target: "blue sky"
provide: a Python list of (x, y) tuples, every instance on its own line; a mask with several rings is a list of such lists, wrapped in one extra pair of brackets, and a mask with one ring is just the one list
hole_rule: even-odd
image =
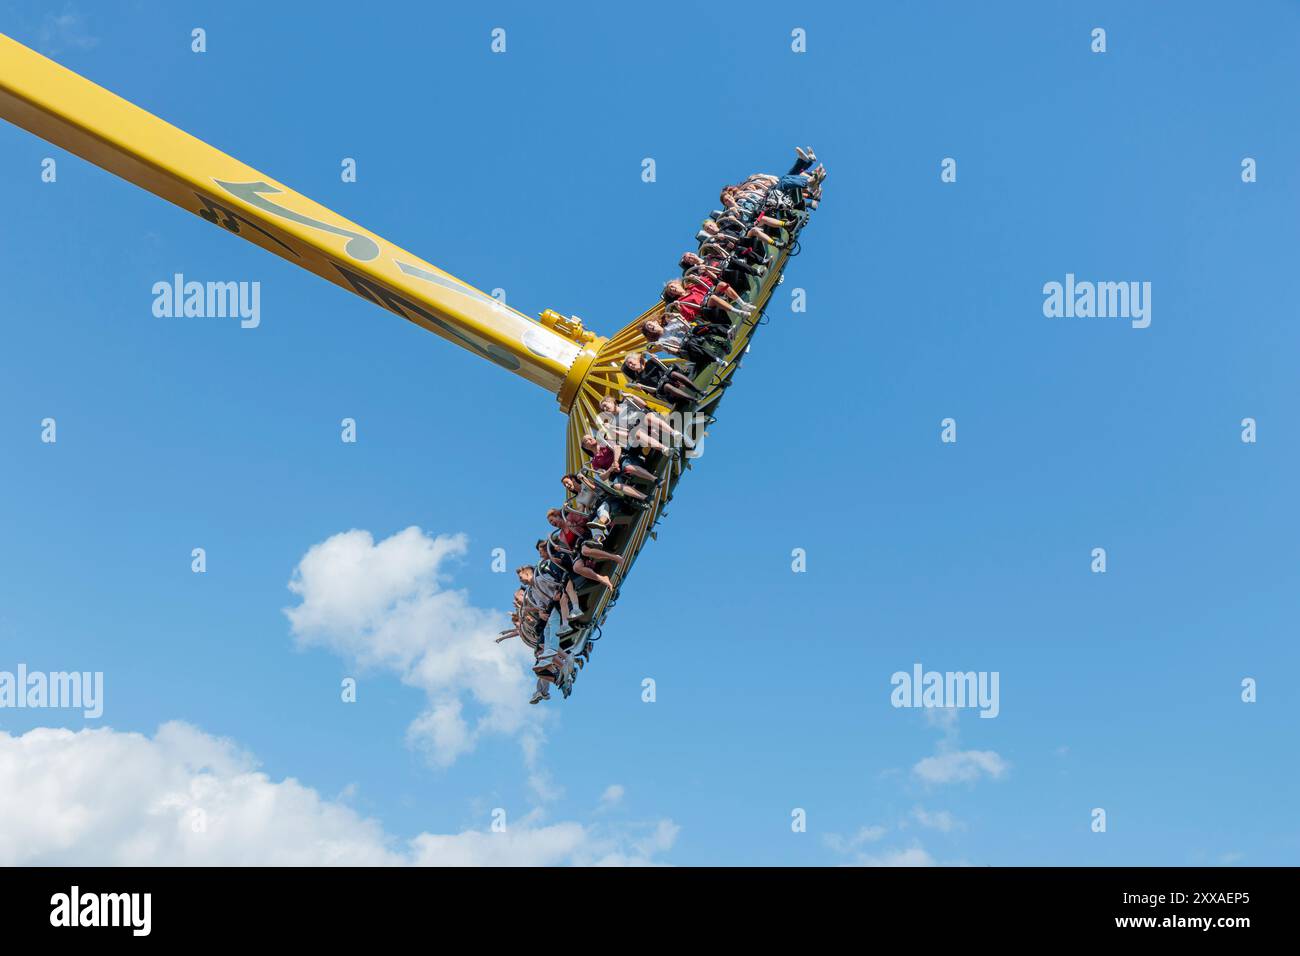
[[(3, 31), (218, 147), (531, 315), (553, 307), (610, 334), (648, 306), (723, 183), (788, 164), (792, 143), (812, 143), (830, 170), (825, 196), (700, 460), (640, 562), (573, 697), (524, 712), (538, 725), (485, 734), (447, 766), (430, 757), (411, 722), (456, 694), (382, 655), (359, 667), (372, 631), (294, 636), (288, 583), (309, 549), (354, 528), (381, 542), (413, 525), (429, 537), (465, 535), (463, 550), (396, 582), (481, 628), (510, 603), (511, 580), (490, 570), (493, 547), (521, 564), (560, 493), (564, 420), (540, 390), (9, 125), (0, 126), (2, 309), (0, 360), (0, 668), (104, 671), (106, 714), (0, 710), (6, 746), (38, 727), (106, 727), (183, 764), (219, 738), (254, 756), (208, 767), (229, 784), (256, 762), (273, 793), (290, 777), (319, 796), (311, 814), (373, 820), (385, 842), (486, 831), (497, 806), (534, 833), (572, 825), (583, 853), (683, 864), (1294, 864), (1300, 860), (1296, 647), (1298, 541), (1294, 289), (1300, 139), (1288, 110), (1300, 13), (1290, 4), (927, 4), (655, 8), (373, 5), (365, 17), (304, 17), (264, 4), (143, 3), (3, 4)], [(892, 708), (890, 676), (920, 661), (927, 669), (1000, 673), (999, 717)], [(153, 317), (151, 285), (178, 272), (196, 280), (260, 281), (262, 323)], [(1152, 283), (1152, 322), (1043, 316), (1043, 285), (1066, 277)], [(124, 859), (107, 838), (78, 836), (60, 850), (36, 846), (26, 861)], [(197, 729), (164, 747), (157, 728), (173, 720)], [(360, 677), (358, 703), (339, 702), (342, 677)], [(149, 826), (123, 810), (111, 818), (124, 834)], [(359, 442), (339, 442), (341, 418), (358, 420)], [(207, 549), (208, 573), (190, 573), (191, 548)], [(790, 313), (791, 287), (807, 289), (807, 313)], [(490, 54), (491, 28), (507, 29), (507, 53)], [(58, 419), (58, 444), (40, 443), (44, 417)], [(340, 182), (341, 158), (357, 159), (358, 182)], [(207, 29), (208, 53), (189, 51), (194, 26)], [(58, 182), (40, 182), (44, 157), (57, 158)], [(1243, 417), (1258, 421), (1258, 442), (1240, 441)], [(1092, 28), (1106, 28), (1107, 52), (1090, 52)], [(1095, 547), (1107, 549), (1107, 573), (1089, 571)], [(939, 441), (945, 417), (957, 420), (957, 443)], [(807, 30), (807, 53), (790, 51), (793, 28)], [(943, 158), (957, 160), (957, 182), (940, 182)], [(807, 572), (791, 573), (792, 549), (806, 549)], [(1242, 158), (1256, 159), (1258, 182), (1242, 182)], [(792, 809), (807, 811), (807, 833), (791, 832)], [(1258, 681), (1258, 702), (1240, 700), (1245, 677)]]

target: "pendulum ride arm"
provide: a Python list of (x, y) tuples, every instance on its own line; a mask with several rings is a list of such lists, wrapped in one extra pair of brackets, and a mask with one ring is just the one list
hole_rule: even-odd
[(424, 328), (556, 394), (566, 413), (602, 342), (576, 322), (548, 310), (540, 323), (513, 309), (6, 36), (0, 35), (0, 117), (45, 139)]

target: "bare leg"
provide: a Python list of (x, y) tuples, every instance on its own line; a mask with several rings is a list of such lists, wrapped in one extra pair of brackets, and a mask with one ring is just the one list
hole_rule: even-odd
[(708, 306), (722, 309), (728, 312), (735, 312), (747, 314), (753, 310), (753, 306), (746, 302), (738, 296), (736, 301), (729, 301), (720, 297), (716, 294), (710, 296), (706, 304)]
[(620, 555), (602, 550), (591, 544), (584, 546), (582, 551), (584, 559), (601, 560), (607, 560), (612, 561), (621, 566), (624, 558)]
[(664, 384), (661, 388), (661, 392), (667, 397), (676, 402), (687, 403), (693, 402), (697, 396), (688, 393), (670, 384)]
[(612, 588), (612, 581), (606, 576), (600, 574), (594, 570), (587, 567), (583, 561), (579, 560), (574, 563), (574, 571), (578, 574), (603, 586), (608, 589)]
[(631, 435), (631, 442), (635, 447), (648, 448), (666, 454), (670, 452), (670, 448), (652, 436), (648, 427), (644, 427)]
[(662, 434), (666, 436), (661, 439), (674, 447), (681, 446), (691, 450), (695, 447), (695, 441), (683, 431), (679, 431), (669, 427), (663, 430)]
[(620, 482), (612, 485), (619, 493), (627, 497), (642, 501), (646, 500), (646, 495), (629, 484)]
[(701, 393), (692, 380), (681, 372), (673, 371), (671, 374), (670, 381), (674, 387), (698, 393)]
[[(654, 429), (661, 441), (668, 442), (679, 442), (693, 448), (694, 443), (685, 434), (674, 429), (669, 422), (656, 414), (648, 413), (645, 420), (648, 426)], [(665, 434), (669, 438), (662, 438)]]
[(648, 481), (652, 481), (656, 480), (656, 475), (646, 469), (634, 464), (623, 462), (622, 467), (623, 473), (632, 476), (641, 478)]

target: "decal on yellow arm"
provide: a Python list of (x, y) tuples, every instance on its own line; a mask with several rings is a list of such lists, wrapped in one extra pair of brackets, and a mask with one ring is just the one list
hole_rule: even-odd
[(0, 34), (0, 116), (93, 163), (431, 331), (557, 394), (580, 349), (573, 341), (379, 237), (252, 168), (11, 39)]

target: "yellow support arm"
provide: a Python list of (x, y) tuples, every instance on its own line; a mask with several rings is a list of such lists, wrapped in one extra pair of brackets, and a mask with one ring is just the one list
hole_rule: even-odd
[(559, 395), (582, 346), (561, 328), (543, 325), (418, 258), (6, 36), (0, 35), (0, 117), (283, 257)]

